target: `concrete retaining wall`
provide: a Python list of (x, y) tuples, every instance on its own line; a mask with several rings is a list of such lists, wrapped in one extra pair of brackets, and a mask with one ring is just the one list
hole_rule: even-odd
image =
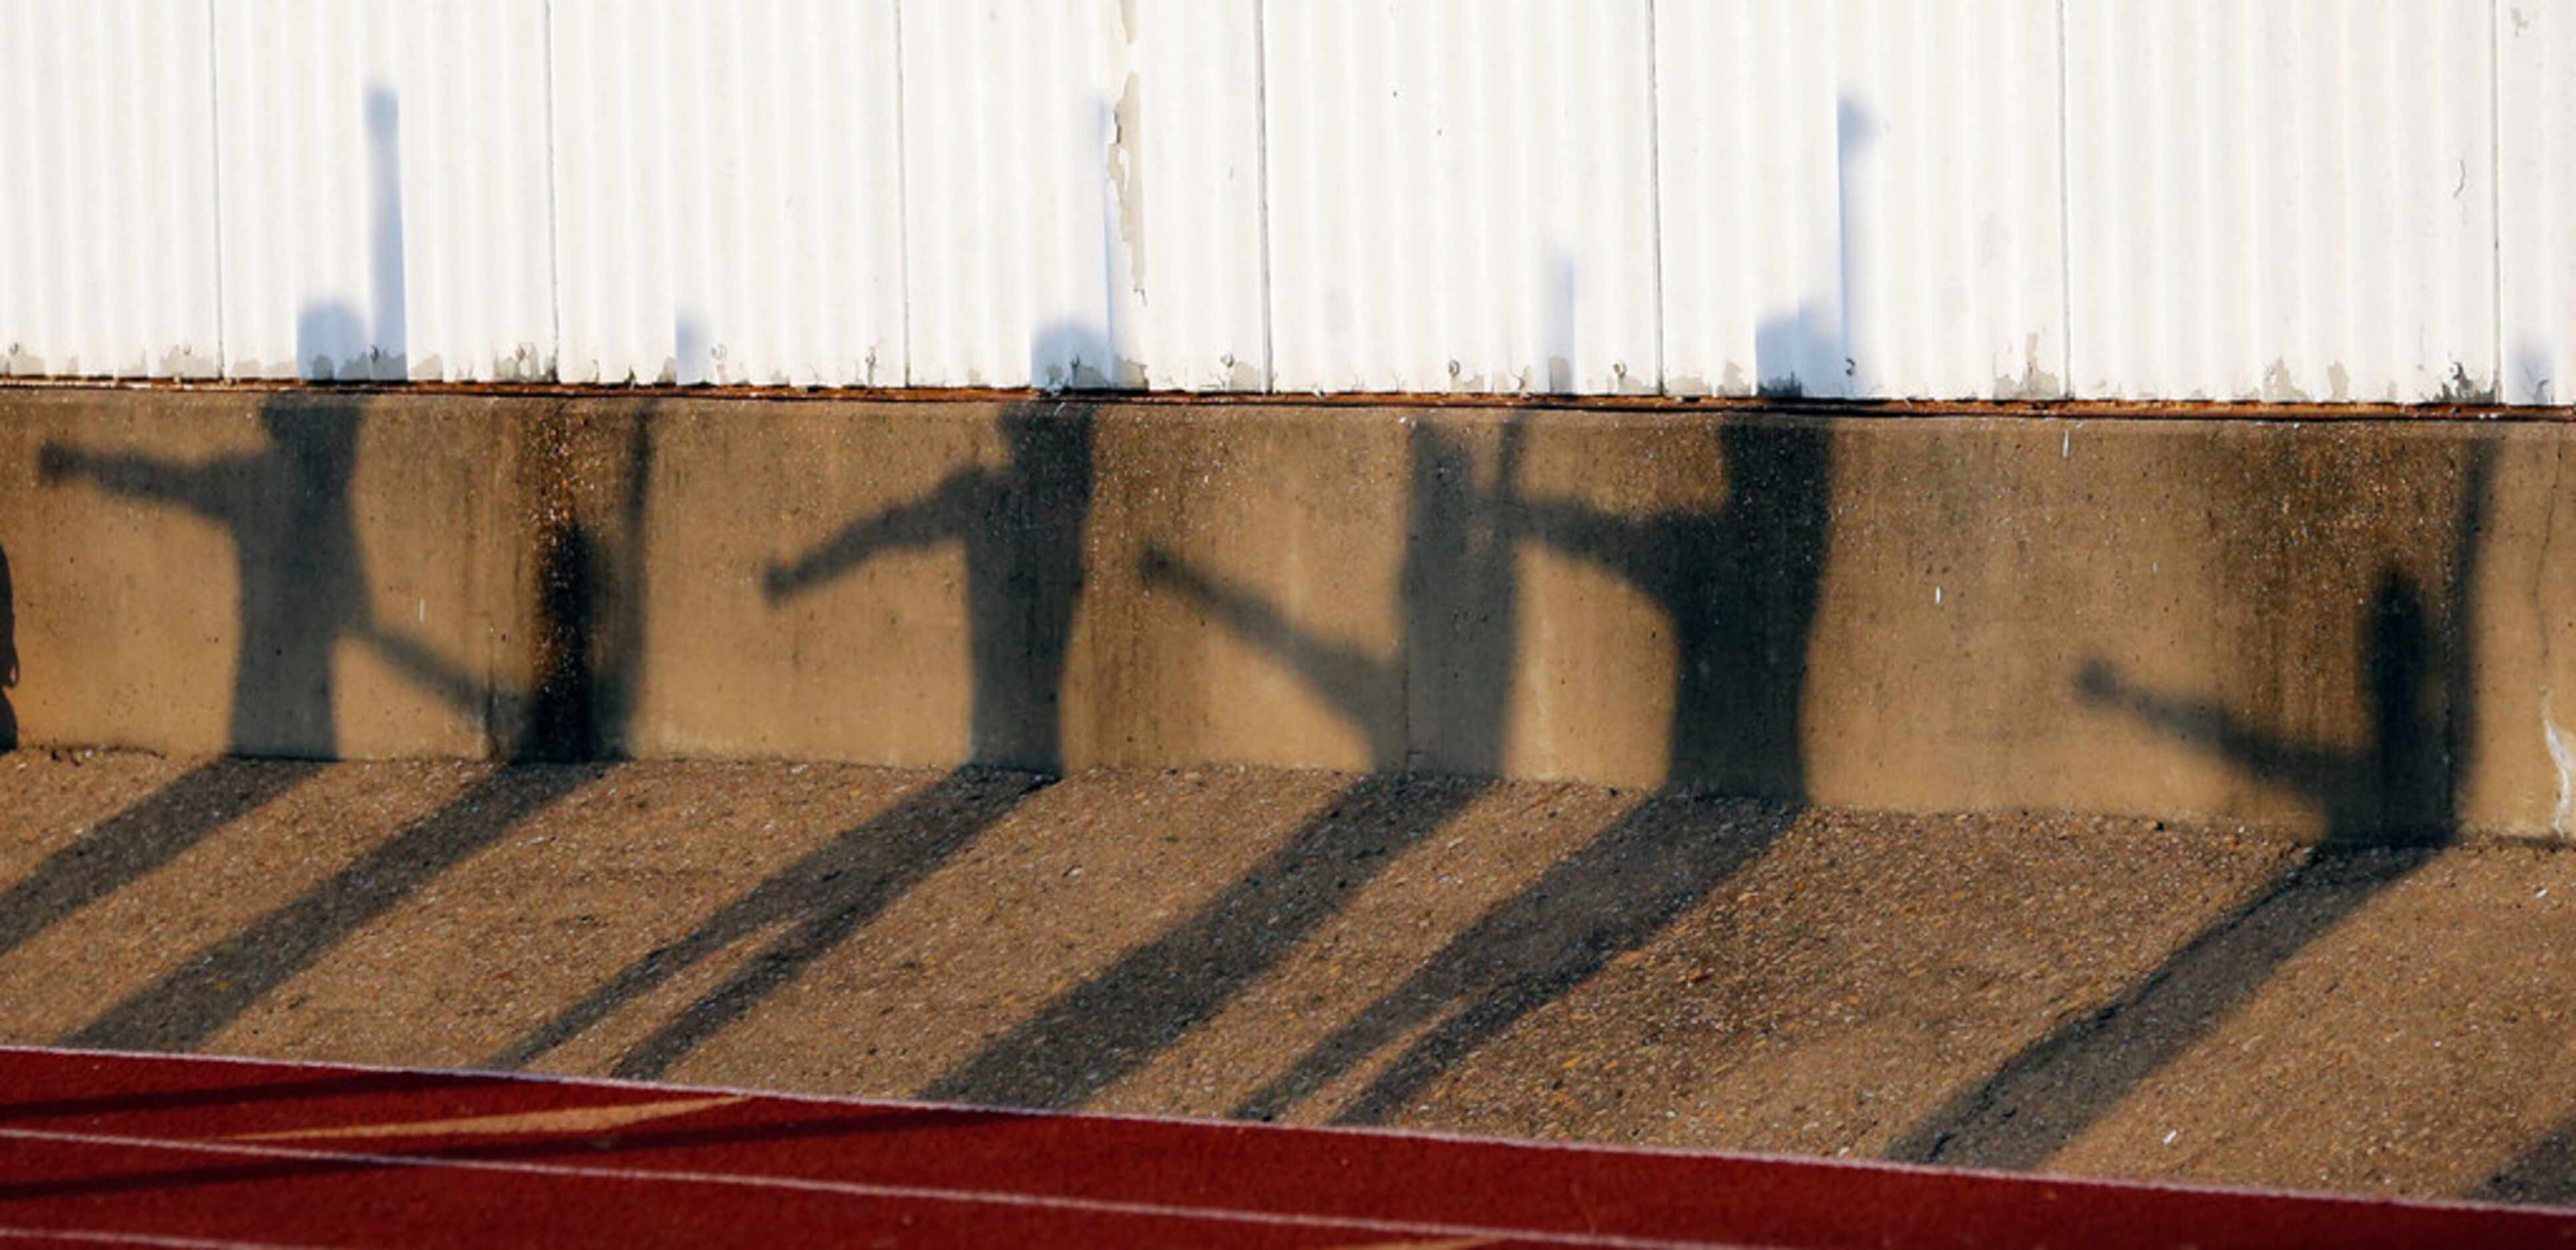
[(918, 765), (974, 759), (1042, 768), (1230, 762), (1698, 784), (1840, 804), (1917, 809), (2065, 808), (2285, 821), (2334, 836), (2567, 830), (2576, 728), (2576, 588), (2558, 460), (2576, 430), (2562, 424), (1807, 416), (1750, 412), (777, 400), (35, 389), (0, 391), (0, 549), (21, 680), (5, 692), (24, 741), (323, 756), (492, 754), (807, 757)]

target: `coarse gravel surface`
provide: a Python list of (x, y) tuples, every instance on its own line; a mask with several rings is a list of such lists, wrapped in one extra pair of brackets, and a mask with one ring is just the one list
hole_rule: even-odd
[(137, 753), (25, 750), (0, 756), (0, 1040), (444, 1067), (510, 1067), (776, 1089), (1806, 1153), (2436, 1196), (2576, 1203), (2576, 858), (2553, 846), (2485, 840), (2434, 850), (2325, 851), (2263, 829), (2050, 813), (1903, 815), (1587, 786), (1233, 769), (1088, 772), (1064, 779), (781, 763), (518, 765), (177, 760)]

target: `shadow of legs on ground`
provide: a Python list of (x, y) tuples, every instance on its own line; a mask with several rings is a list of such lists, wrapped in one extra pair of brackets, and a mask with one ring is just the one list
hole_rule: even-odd
[[(440, 808), (294, 900), (246, 926), (64, 1039), (66, 1045), (127, 1049), (186, 1049), (205, 1042), (248, 1011), (260, 998), (321, 960), (329, 951), (442, 874), (602, 773), (600, 766), (500, 768)], [(628, 452), (629, 472), (640, 476), (631, 496), (624, 562), (603, 567), (592, 539), (564, 506), (532, 539), (538, 567), (535, 688), (527, 695), (528, 727), (508, 753), (514, 757), (581, 758), (595, 753), (617, 727), (598, 720), (603, 688), (620, 697), (632, 687), (640, 623), (605, 648), (599, 635), (601, 603), (632, 605), (641, 565), (642, 468), (650, 462), (650, 415), (636, 426)], [(217, 824), (313, 773), (313, 765), (249, 765), (211, 763), (92, 835), (117, 857), (109, 873), (40, 872), (19, 888), (51, 890), (24, 922), (41, 925), (88, 898), (109, 892), (177, 853)], [(363, 586), (351, 592), (356, 607), (308, 625), (331, 636), (346, 631), (375, 644), (424, 685), (454, 702), (471, 697), (475, 683), (453, 665), (378, 628), (365, 611)], [(226, 778), (257, 777), (262, 788), (224, 801)], [(324, 686), (316, 713), (327, 726), (332, 709)], [(355, 413), (325, 411), (344, 423), (354, 438)], [(279, 591), (292, 594), (292, 581), (280, 575)], [(358, 578), (353, 555), (344, 576)]]
[(1650, 800), (1450, 940), (1397, 989), (1384, 995), (1229, 1113), (1241, 1117), (1275, 1119), (1406, 1033), (1455, 1011), (1397, 1057), (1335, 1117), (1343, 1123), (1379, 1123), (1398, 1115), (1417, 1092), (1529, 1014), (1583, 983), (1621, 954), (1638, 948), (1765, 848), (1797, 816), (1794, 806), (1673, 794)]
[(433, 815), (413, 825), (288, 904), (261, 917), (63, 1040), (67, 1046), (135, 1050), (184, 1050), (203, 1043), (238, 1018), (267, 993), (317, 962), (338, 944), (522, 820), (599, 775), (599, 767), (547, 766), (498, 770)]
[(2560, 1205), (2576, 1204), (2576, 1120), (2571, 1120), (2537, 1143), (2492, 1176), (2468, 1197), (2479, 1199)]
[[(1409, 763), (1408, 725), (1419, 723), (1443, 766), (1478, 774), (1496, 773), (1510, 688), (1515, 616), (1514, 553), (1501, 517), (1516, 471), (1520, 421), (1504, 429), (1495, 466), (1482, 482), (1465, 445), (1423, 422), (1408, 434), (1411, 472), (1403, 573), (1403, 633), (1389, 656), (1306, 631), (1263, 596), (1149, 548), (1140, 574), (1148, 584), (1175, 589), (1210, 617), (1296, 675), (1367, 743), (1372, 767), (1385, 770), (1357, 781), (1253, 868), (1168, 931), (1067, 993), (924, 1088), (923, 1097), (1049, 1107), (1077, 1106), (1104, 1091), (1206, 1022), (1345, 906), (1396, 857), (1463, 812), (1492, 783), (1467, 777), (1409, 777), (1395, 771)], [(1408, 696), (1418, 701), (1418, 720), (1403, 706)]]
[(307, 762), (261, 762), (221, 759), (198, 766), (134, 806), (100, 823), (54, 853), (0, 895), (0, 954), (7, 953), (78, 910), (133, 883), (176, 858), (225, 823), (251, 813), (315, 773), (321, 765)]
[(2413, 580), (2391, 567), (2368, 607), (2358, 674), (2371, 717), (2370, 740), (2354, 750), (2288, 741), (2243, 721), (2223, 706), (2141, 690), (2104, 664), (2090, 664), (2076, 677), (2078, 694), (2223, 757), (2241, 769), (2301, 793), (2325, 812), (2324, 850), (2209, 926), (2095, 1013), (2060, 1025), (2013, 1057), (1986, 1081), (1961, 1091), (1902, 1135), (1887, 1152), (1891, 1158), (2025, 1169), (2038, 1167), (2109, 1113), (2137, 1087), (2206, 1038), (2297, 954), (2424, 864), (2456, 833), (2457, 792), (2471, 759), (2474, 711), (2474, 587), (2493, 464), (2493, 445), (2479, 444), (2468, 452), (2448, 566), (2449, 590), (2440, 616), (2430, 616)]
[(1074, 1107), (1100, 1093), (1207, 1020), (1341, 908), (1397, 855), (1464, 809), (1489, 783), (1465, 779), (1376, 775), (1358, 781), (1248, 873), (1161, 936), (1055, 1001), (923, 1089), (921, 1098), (1042, 1107)]
[(2301, 950), (2432, 858), (2427, 850), (2329, 855), (2284, 875), (2255, 897), (2212, 924), (2107, 1005), (2061, 1025), (2023, 1050), (1990, 1078), (1960, 1092), (1912, 1127), (1885, 1152), (1894, 1159), (2017, 1169), (2039, 1168), (2162, 1068), (2189, 1052)]
[(971, 769), (958, 771), (908, 794), (884, 811), (772, 876), (677, 941), (646, 956), (489, 1059), (485, 1067), (522, 1068), (582, 1034), (665, 982), (748, 936), (784, 921), (793, 925), (720, 986), (710, 991), (619, 1060), (617, 1076), (654, 1078), (800, 974), (1046, 783), (1030, 775)]

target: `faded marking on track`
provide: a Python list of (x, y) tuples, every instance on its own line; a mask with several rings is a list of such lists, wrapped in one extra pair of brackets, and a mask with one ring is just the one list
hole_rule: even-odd
[(305, 1161), (319, 1164), (442, 1172), (483, 1173), (646, 1184), (733, 1187), (963, 1205), (982, 1205), (1199, 1223), (1232, 1223), (1263, 1227), (1345, 1231), (1444, 1244), (1510, 1241), (1647, 1250), (1692, 1250), (1724, 1244), (1710, 1241), (1515, 1227), (1470, 1226), (1433, 1221), (1083, 1197), (1008, 1190), (987, 1190), (744, 1173), (638, 1168), (356, 1152), (259, 1144), (0, 1127), (0, 1139), (207, 1155)]
[(251, 1142), (262, 1141), (441, 1136), (545, 1134), (592, 1132), (674, 1117), (746, 1101), (743, 1096), (727, 1096), (445, 1119), (294, 1129), (232, 1135), (212, 1140)]

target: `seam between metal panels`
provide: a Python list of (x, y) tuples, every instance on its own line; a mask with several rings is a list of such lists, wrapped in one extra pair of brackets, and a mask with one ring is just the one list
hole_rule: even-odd
[(206, 52), (209, 75), (208, 114), (212, 211), (211, 231), (214, 244), (214, 372), (218, 378), (232, 375), (226, 336), (225, 277), (223, 264), (224, 238), (222, 211), (223, 184), (220, 158), (221, 154), (218, 69), (219, 65), (216, 0), (206, 0), (208, 26)]
[(1268, 174), (1268, 142), (1266, 14), (1268, 0), (1253, 0), (1253, 33), (1255, 104), (1255, 187), (1259, 258), (1259, 298), (1262, 363), (1261, 391), (1267, 392), (1277, 389), (1273, 337), (1275, 314), (1273, 304), (1271, 208)]
[(2072, 399), (2081, 391), (2073, 369), (2075, 332), (2072, 312), (2071, 211), (2072, 185), (2070, 154), (2071, 102), (2069, 94), (2069, 68), (2070, 52), (2067, 35), (2066, 0), (2056, 0), (2057, 97), (2060, 221), (2061, 373), (2062, 396)]
[(547, 230), (548, 235), (550, 343), (544, 376), (556, 381), (562, 380), (561, 358), (564, 351), (562, 324), (564, 293), (561, 278), (560, 202), (558, 184), (555, 43), (556, 14), (554, 0), (546, 0), (544, 12), (544, 54)]
[(1652, 304), (1655, 323), (1653, 340), (1657, 361), (1654, 388), (1657, 394), (1667, 393), (1668, 345), (1666, 341), (1667, 312), (1665, 298), (1664, 184), (1660, 164), (1660, 117), (1662, 104), (1659, 79), (1659, 19), (1656, 0), (1648, 0), (1646, 8), (1648, 119), (1649, 130), (1650, 224), (1654, 253), (1652, 272)]
[(2488, 68), (2490, 115), (2490, 272), (2489, 279), (2493, 366), (2491, 387), (2496, 401), (2507, 401), (2506, 340), (2503, 314), (2503, 242), (2501, 216), (2502, 187), (2506, 177), (2501, 163), (2502, 99), (2505, 71), (2501, 33), (2503, 0), (2490, 0), (2490, 60)]
[(893, 25), (893, 53), (895, 88), (895, 144), (898, 223), (896, 254), (898, 281), (899, 342), (902, 355), (902, 385), (911, 386), (914, 349), (911, 337), (911, 295), (909, 261), (909, 196), (908, 187), (909, 135), (906, 109), (905, 46), (903, 36), (903, 8), (901, 0), (890, 0)]

